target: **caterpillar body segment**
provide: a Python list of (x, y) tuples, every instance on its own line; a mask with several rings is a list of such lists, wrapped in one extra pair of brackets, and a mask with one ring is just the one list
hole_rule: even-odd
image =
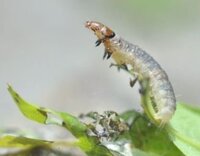
[[(131, 73), (135, 78), (129, 82), (132, 87), (137, 80), (141, 86), (140, 91), (142, 100), (142, 104), (145, 112), (150, 118), (152, 122), (161, 126), (166, 124), (170, 120), (174, 113), (176, 109), (176, 100), (174, 92), (171, 84), (166, 73), (157, 62), (157, 61), (142, 49), (136, 45), (130, 43), (122, 38), (118, 35), (114, 33), (111, 29), (104, 25), (98, 22), (92, 21), (87, 21), (85, 26), (94, 32), (98, 39), (95, 46), (99, 46), (102, 42), (104, 44), (105, 48), (104, 58), (108, 58), (112, 57), (116, 63), (115, 67), (116, 66), (125, 70)], [(128, 67), (132, 67), (129, 70)]]

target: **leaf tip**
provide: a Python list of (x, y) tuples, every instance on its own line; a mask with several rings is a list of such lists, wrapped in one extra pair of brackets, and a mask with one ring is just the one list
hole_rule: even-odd
[(13, 90), (11, 85), (8, 83), (7, 84), (7, 89), (10, 93), (11, 90)]

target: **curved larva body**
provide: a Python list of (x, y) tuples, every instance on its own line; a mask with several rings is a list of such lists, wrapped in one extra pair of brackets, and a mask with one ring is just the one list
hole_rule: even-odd
[(109, 47), (107, 47), (107, 43), (105, 41), (105, 47), (112, 51), (112, 57), (116, 62), (118, 64), (127, 64), (131, 65), (133, 69), (135, 74), (139, 76), (139, 81), (144, 81), (142, 80), (148, 79), (149, 81), (149, 88), (152, 98), (153, 98), (157, 108), (157, 112), (154, 116), (156, 120), (161, 120), (162, 124), (167, 123), (174, 113), (176, 108), (176, 100), (172, 86), (170, 82), (166, 73), (156, 61), (152, 57), (139, 47), (128, 42), (116, 35), (116, 36), (111, 39), (110, 40)]
[(134, 71), (134, 75), (136, 75), (139, 82), (142, 88), (146, 86), (142, 86), (142, 82), (148, 79), (148, 86), (150, 94), (150, 97), (155, 105), (155, 112), (153, 115), (154, 120), (158, 121), (158, 123), (163, 124), (167, 123), (170, 119), (174, 113), (176, 108), (176, 100), (172, 86), (170, 82), (166, 73), (156, 61), (148, 54), (143, 50), (137, 46), (126, 41), (114, 33), (112, 30), (100, 23), (91, 21), (86, 23), (86, 27), (94, 31), (96, 35), (99, 39), (97, 42), (97, 47), (100, 43), (104, 43), (105, 49), (105, 53), (109, 56), (106, 58), (112, 57), (118, 65), (127, 65), (131, 66), (132, 70)]

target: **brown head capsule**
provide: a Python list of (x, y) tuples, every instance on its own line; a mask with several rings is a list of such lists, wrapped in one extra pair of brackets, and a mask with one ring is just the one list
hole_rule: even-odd
[(99, 22), (91, 21), (87, 21), (85, 25), (86, 27), (87, 28), (93, 31), (98, 38), (98, 40), (96, 42), (96, 46), (100, 45), (103, 42), (107, 39), (113, 38), (115, 35), (115, 34), (111, 29), (104, 25)]

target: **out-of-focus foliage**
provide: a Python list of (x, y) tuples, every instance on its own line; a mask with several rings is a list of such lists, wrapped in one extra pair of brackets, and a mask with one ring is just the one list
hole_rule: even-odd
[[(85, 124), (80, 121), (75, 117), (69, 114), (64, 112), (60, 112), (40, 107), (30, 104), (20, 97), (20, 95), (13, 90), (11, 86), (9, 86), (8, 89), (12, 97), (22, 113), (28, 118), (34, 121), (44, 124), (53, 124), (61, 126), (65, 128), (69, 131), (78, 139), (76, 143), (74, 143), (74, 147), (75, 145), (79, 147), (89, 155), (93, 156), (94, 155), (101, 155), (102, 152), (106, 156), (111, 156), (111, 153), (102, 145), (100, 145), (98, 138), (94, 137), (89, 137), (87, 133), (87, 128)], [(32, 143), (33, 147), (38, 146), (34, 142)], [(2, 144), (5, 146), (3, 143), (4, 141), (3, 139)], [(7, 143), (8, 147), (9, 147), (8, 141)], [(12, 141), (9, 143), (13, 144)], [(4, 138), (5, 140), (8, 138)]]
[[(102, 139), (103, 135), (96, 136), (89, 134), (89, 130), (91, 130), (91, 125), (83, 123), (77, 118), (67, 113), (55, 111), (54, 110), (33, 105), (27, 102), (9, 86), (8, 89), (11, 95), (22, 113), (28, 118), (34, 121), (44, 124), (53, 124), (64, 127), (74, 135), (77, 140), (74, 142), (69, 143), (64, 141), (60, 143), (55, 141), (46, 141), (38, 139), (33, 139), (24, 137), (8, 136), (1, 137), (0, 142), (0, 147), (3, 148), (15, 149), (14, 155), (31, 153), (36, 149), (44, 149), (48, 151), (56, 153), (55, 147), (62, 144), (62, 148), (68, 147), (68, 145), (82, 149), (87, 155), (91, 156), (93, 155), (98, 156), (103, 155), (107, 156), (118, 155), (124, 155), (153, 156), (157, 156), (161, 155), (166, 156), (170, 155), (177, 156), (181, 156), (185, 155), (190, 156), (195, 156), (200, 154), (200, 148), (199, 135), (200, 137), (199, 125), (200, 109), (179, 103), (177, 109), (177, 111), (171, 122), (163, 128), (158, 127), (151, 123), (147, 117), (135, 111), (128, 111), (119, 116), (130, 125), (130, 129), (126, 131), (117, 138), (113, 139)], [(108, 121), (109, 124), (114, 124), (110, 121)], [(116, 126), (115, 122), (114, 126)]]
[(177, 110), (174, 116), (171, 121), (171, 124), (173, 128), (174, 129), (170, 130), (170, 133), (172, 133), (172, 139), (175, 145), (187, 156), (195, 156), (200, 155), (200, 109), (189, 105), (183, 104), (182, 105), (181, 103), (177, 105)]

